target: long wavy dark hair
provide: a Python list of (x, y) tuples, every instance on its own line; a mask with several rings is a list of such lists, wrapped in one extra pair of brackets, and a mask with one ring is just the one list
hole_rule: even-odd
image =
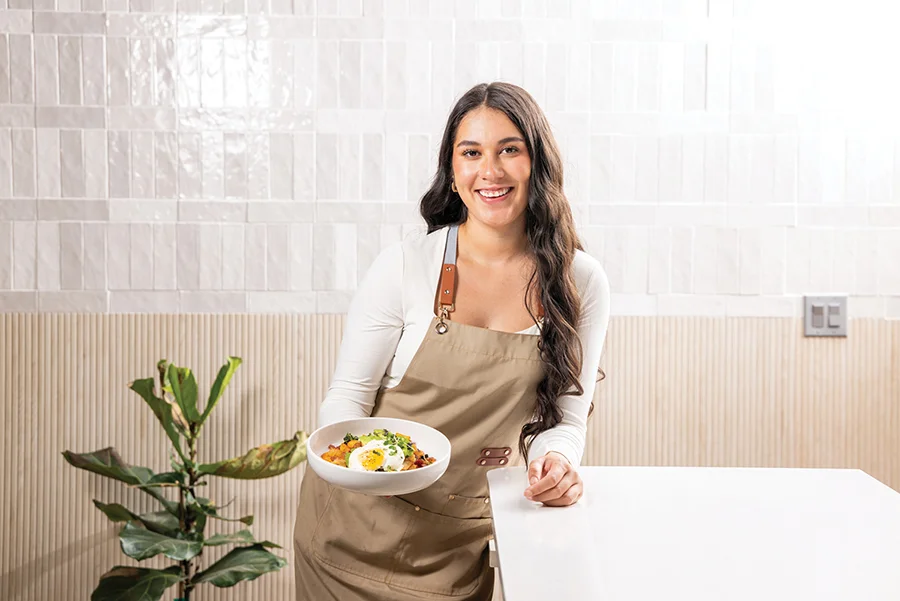
[(531, 301), (536, 286), (545, 312), (538, 345), (546, 373), (537, 388), (537, 400), (532, 420), (523, 427), (519, 440), (519, 450), (525, 458), (535, 436), (559, 424), (563, 416), (557, 399), (564, 394), (585, 394), (579, 378), (582, 367), (583, 350), (577, 327), (581, 312), (581, 303), (573, 276), (572, 265), (576, 250), (584, 250), (577, 233), (570, 207), (563, 190), (563, 165), (557, 145), (545, 115), (531, 95), (522, 88), (509, 83), (495, 82), (474, 86), (459, 99), (449, 115), (439, 151), (438, 168), (431, 185), (420, 201), (420, 213), (426, 222), (430, 233), (448, 225), (465, 223), (468, 210), (459, 195), (451, 190), (453, 148), (460, 123), (468, 113), (480, 107), (488, 107), (503, 112), (521, 132), (531, 159), (532, 166), (526, 212), (526, 232), (535, 266), (525, 292), (525, 306), (534, 319)]

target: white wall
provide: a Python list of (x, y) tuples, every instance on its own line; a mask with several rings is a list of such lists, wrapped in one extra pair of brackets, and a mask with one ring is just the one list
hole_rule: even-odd
[(455, 98), (476, 82), (503, 79), (525, 86), (550, 116), (567, 162), (567, 191), (588, 248), (608, 268), (617, 314), (799, 316), (801, 295), (834, 291), (851, 294), (850, 317), (900, 317), (900, 85), (894, 60), (900, 53), (894, 30), (900, 11), (889, 0), (822, 3), (809, 0), (635, 0), (578, 1), (177, 0), (149, 0), (0, 0), (0, 105), (0, 311), (175, 312), (341, 312), (377, 251), (419, 223), (415, 205), (431, 174), (443, 122)]

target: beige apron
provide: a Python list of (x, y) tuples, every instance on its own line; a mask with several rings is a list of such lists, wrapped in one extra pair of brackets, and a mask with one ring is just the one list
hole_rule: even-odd
[(533, 417), (537, 386), (544, 373), (535, 336), (495, 331), (448, 321), (455, 295), (456, 225), (449, 227), (438, 296), (441, 317), (434, 317), (425, 337), (397, 386), (379, 391), (372, 416), (404, 418), (424, 423), (444, 433), (452, 443), (451, 462), (444, 476), (429, 488), (407, 496), (387, 498), (357, 494), (330, 486), (309, 469), (305, 471), (294, 534), (296, 601), (408, 601), (428, 599), (453, 599), (461, 601), (490, 601), (493, 589), (493, 571), (489, 568), (487, 545), (492, 532), (486, 474), (489, 469), (516, 462), (518, 438), (523, 426)]

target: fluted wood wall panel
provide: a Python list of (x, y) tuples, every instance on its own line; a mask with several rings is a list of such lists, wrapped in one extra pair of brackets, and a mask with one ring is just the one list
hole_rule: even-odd
[[(261, 443), (289, 438), (296, 429), (313, 430), (317, 404), (328, 387), (345, 319), (335, 315), (97, 315), (1, 314), (0, 319), (0, 383), (6, 464), (0, 483), (3, 532), (0, 542), (0, 598), (7, 600), (87, 600), (99, 576), (114, 564), (134, 564), (119, 551), (115, 528), (90, 501), (121, 502), (141, 512), (155, 509), (150, 497), (66, 465), (60, 454), (66, 448), (80, 453), (114, 445), (126, 461), (166, 471), (168, 451), (152, 413), (126, 385), (135, 378), (155, 376), (155, 362), (162, 357), (196, 370), (202, 397), (228, 354), (245, 359), (205, 432), (199, 451), (203, 462), (230, 457)], [(900, 490), (900, 321), (854, 320), (848, 339), (804, 339), (797, 319), (613, 318), (603, 366), (608, 378), (598, 386), (585, 464), (831, 467), (857, 467)], [(221, 504), (237, 497), (225, 513), (234, 516), (255, 514), (254, 534), (284, 545), (282, 555), (291, 561), (291, 535), (302, 468), (277, 479), (245, 483), (214, 479), (209, 496)], [(196, 599), (293, 600), (291, 567), (231, 589), (200, 588)]]

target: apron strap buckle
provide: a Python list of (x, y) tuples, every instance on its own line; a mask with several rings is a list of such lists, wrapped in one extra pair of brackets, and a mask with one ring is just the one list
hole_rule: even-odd
[(511, 447), (487, 447), (482, 449), (480, 457), (476, 459), (476, 464), (482, 466), (490, 466), (505, 465), (509, 463), (509, 456), (511, 453)]

